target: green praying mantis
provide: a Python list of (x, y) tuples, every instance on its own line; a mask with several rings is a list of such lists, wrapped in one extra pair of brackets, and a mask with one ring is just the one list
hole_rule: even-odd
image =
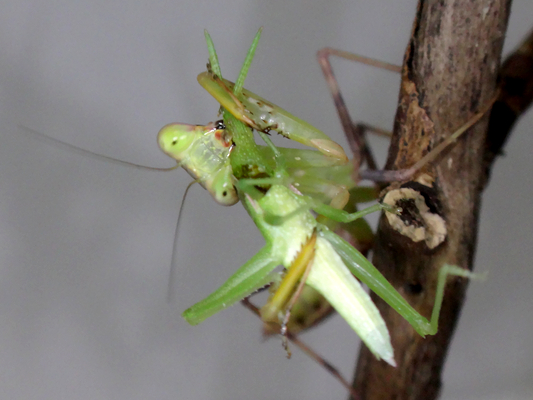
[[(359, 336), (376, 357), (394, 366), (395, 361), (388, 331), (377, 309), (361, 285), (361, 281), (402, 315), (421, 336), (436, 334), (447, 275), (474, 277), (471, 273), (457, 266), (445, 265), (441, 268), (434, 307), (430, 320), (420, 315), (361, 253), (330, 229), (331, 223), (350, 223), (369, 213), (384, 209), (388, 213), (398, 213), (394, 206), (380, 203), (359, 212), (350, 213), (343, 210), (356, 183), (353, 177), (353, 167), (342, 148), (317, 129), (243, 87), (260, 35), (261, 29), (254, 40), (235, 84), (222, 78), (217, 56), (210, 36), (206, 33), (209, 56), (208, 71), (198, 75), (198, 81), (221, 105), (222, 121), (202, 127), (179, 124), (166, 125), (159, 133), (159, 143), (164, 152), (175, 159), (222, 204), (230, 205), (240, 201), (264, 237), (267, 244), (242, 266), (217, 290), (185, 311), (182, 316), (193, 325), (245, 298), (272, 282), (277, 282), (275, 293), (261, 311), (263, 319), (283, 321), (282, 327), (286, 325), (290, 308), (305, 283), (323, 295)], [(267, 135), (271, 131), (276, 131), (285, 137), (315, 149), (294, 150), (276, 147)], [(477, 115), (463, 128), (420, 162), (427, 163), (481, 117), (484, 112)], [(252, 130), (258, 131), (266, 146), (256, 145)], [(280, 264), (288, 271), (281, 280), (274, 270)], [(391, 173), (382, 179), (390, 180)], [(421, 167), (415, 164), (414, 171)]]
[[(362, 253), (333, 231), (340, 226), (361, 243), (371, 240), (372, 232), (361, 217), (381, 209), (392, 216), (399, 212), (397, 205), (380, 203), (361, 211), (344, 212), (345, 205), (375, 199), (378, 193), (374, 188), (357, 186), (359, 179), (364, 178), (376, 181), (405, 180), (429, 162), (483, 116), (486, 110), (482, 111), (407, 171), (358, 171), (358, 163), (350, 161), (341, 147), (319, 130), (243, 87), (260, 37), (260, 30), (254, 40), (235, 84), (223, 78), (212, 40), (206, 32), (209, 55), (208, 71), (198, 75), (198, 81), (221, 105), (222, 120), (205, 125), (171, 124), (161, 129), (157, 138), (161, 149), (178, 162), (174, 168), (181, 166), (210, 193), (217, 203), (228, 206), (241, 202), (265, 239), (265, 246), (239, 269), (217, 290), (185, 311), (182, 316), (193, 326), (270, 284), (272, 295), (259, 312), (268, 325), (280, 327), (280, 332), (289, 335), (293, 332), (292, 318), (303, 302), (322, 296), (347, 322), (377, 357), (394, 366), (394, 353), (385, 323), (360, 282), (382, 298), (413, 326), (420, 335), (436, 334), (447, 275), (473, 278), (473, 274), (457, 266), (443, 265), (440, 271), (434, 308), (429, 320), (413, 309)], [(275, 146), (268, 135), (271, 130), (313, 149), (292, 149)], [(253, 130), (257, 131), (265, 144), (260, 146), (254, 141)], [(316, 311), (305, 309), (298, 318), (308, 317)], [(274, 271), (280, 264), (287, 271), (281, 275)], [(347, 132), (353, 127), (351, 123), (343, 123)], [(308, 326), (313, 322), (303, 323), (299, 330)], [(360, 151), (364, 154), (364, 144), (359, 143)], [(313, 321), (320, 317), (311, 316), (308, 320)]]

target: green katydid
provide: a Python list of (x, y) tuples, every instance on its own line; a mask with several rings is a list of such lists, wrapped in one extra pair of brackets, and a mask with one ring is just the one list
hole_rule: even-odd
[[(290, 269), (294, 259), (312, 236), (317, 235), (312, 267), (305, 283), (320, 291), (358, 334), (375, 355), (394, 365), (393, 352), (385, 325), (369, 298), (353, 275), (367, 285), (393, 307), (422, 335), (437, 333), (438, 315), (444, 292), (444, 285), (447, 275), (471, 277), (469, 272), (454, 266), (443, 266), (430, 322), (413, 309), (363, 255), (317, 220), (310, 210), (338, 222), (352, 221), (367, 213), (387, 207), (380, 204), (358, 213), (351, 214), (341, 210), (343, 201), (335, 202), (339, 192), (330, 197), (337, 209), (314, 198), (313, 173), (306, 174), (306, 168), (314, 168), (305, 157), (298, 157), (299, 170), (306, 178), (306, 191), (300, 191), (296, 175), (288, 172), (286, 156), (274, 146), (263, 133), (282, 125), (283, 135), (316, 148), (328, 158), (333, 158), (336, 168), (345, 164), (344, 158), (332, 141), (308, 130), (306, 125), (295, 123), (288, 132), (283, 119), (288, 113), (278, 113), (277, 107), (265, 101), (242, 87), (259, 38), (259, 32), (249, 52), (236, 84), (223, 80), (212, 41), (206, 33), (210, 57), (210, 71), (200, 74), (199, 81), (222, 105), (223, 122), (235, 146), (229, 156), (240, 200), (266, 240), (266, 245), (219, 288), (205, 299), (185, 311), (183, 315), (189, 323), (195, 324), (242, 299), (275, 279), (272, 271), (278, 264)], [(255, 144), (251, 128), (257, 129), (267, 144), (273, 157), (265, 157), (265, 151)], [(254, 104), (270, 115), (267, 123), (257, 122), (250, 109)], [(302, 150), (301, 155), (312, 154)], [(167, 139), (173, 142), (174, 136)]]

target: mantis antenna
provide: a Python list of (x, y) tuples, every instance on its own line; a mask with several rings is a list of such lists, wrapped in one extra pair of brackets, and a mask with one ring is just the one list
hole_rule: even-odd
[(198, 180), (194, 180), (189, 183), (185, 191), (181, 202), (177, 221), (174, 235), (174, 239), (170, 266), (169, 273), (167, 293), (167, 303), (171, 303), (174, 299), (174, 283), (176, 272), (177, 258), (178, 240), (179, 228), (183, 210), (186, 198), (190, 188), (196, 183), (199, 183)]
[(45, 134), (22, 125), (18, 125), (19, 128), (25, 131), (33, 136), (37, 139), (49, 145), (64, 149), (84, 156), (99, 160), (106, 161), (120, 165), (122, 165), (139, 169), (154, 171), (172, 171), (182, 166), (179, 162), (174, 166), (165, 168), (145, 166), (130, 162), (121, 160), (103, 155), (87, 150), (81, 148), (54, 138)]

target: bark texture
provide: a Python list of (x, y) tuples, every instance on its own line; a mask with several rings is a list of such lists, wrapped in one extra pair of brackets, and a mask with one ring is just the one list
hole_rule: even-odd
[[(404, 60), (401, 86), (393, 136), (386, 169), (403, 169), (412, 165), (446, 137), (463, 125), (494, 97), (501, 54), (509, 14), (510, 0), (467, 1), (463, 0), (420, 1)], [(421, 313), (429, 318), (433, 306), (438, 272), (441, 266), (446, 263), (472, 269), (477, 236), (477, 227), (481, 196), (486, 174), (486, 143), (489, 114), (465, 133), (449, 151), (422, 171), (433, 179), (430, 209), (435, 209), (445, 220), (448, 234), (445, 241), (434, 249), (429, 249), (424, 242), (414, 242), (391, 228), (386, 219), (381, 218), (376, 239), (373, 262), (405, 298)], [(458, 318), (468, 282), (463, 278), (449, 277), (437, 334), (422, 339), (407, 322), (379, 298), (373, 297), (388, 325), (398, 366), (394, 368), (380, 362), (363, 346), (359, 359), (353, 384), (362, 399), (437, 399), (441, 386), (441, 373), (447, 350)]]

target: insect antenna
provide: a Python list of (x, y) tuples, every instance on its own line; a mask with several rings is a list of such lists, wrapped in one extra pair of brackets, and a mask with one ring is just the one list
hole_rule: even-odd
[(62, 141), (22, 125), (18, 125), (19, 128), (30, 134), (40, 141), (48, 145), (65, 149), (68, 151), (76, 153), (82, 156), (104, 161), (110, 162), (115, 164), (122, 165), (139, 169), (154, 171), (170, 171), (179, 168), (182, 164), (176, 164), (175, 166), (163, 168), (146, 166), (118, 159), (93, 152)]
[(190, 188), (196, 183), (198, 183), (198, 180), (193, 180), (195, 181), (190, 182), (187, 187), (182, 198), (177, 220), (174, 236), (173, 248), (172, 251), (171, 262), (169, 270), (169, 274), (167, 292), (167, 303), (171, 303), (174, 298), (174, 283), (176, 272), (177, 259), (178, 239), (179, 228), (183, 210), (186, 198)]

